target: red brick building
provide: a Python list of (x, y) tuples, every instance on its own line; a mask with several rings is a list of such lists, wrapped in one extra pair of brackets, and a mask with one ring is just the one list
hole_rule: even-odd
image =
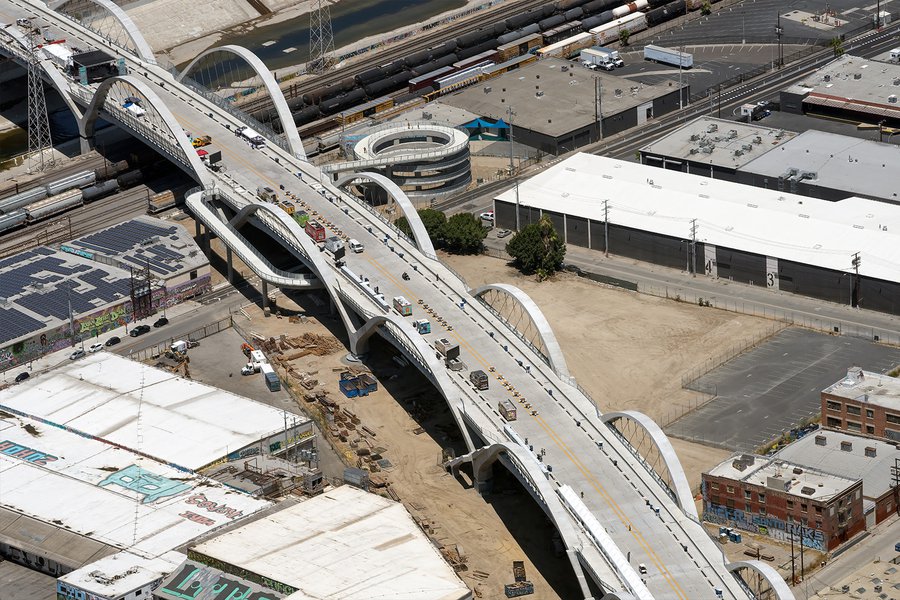
[(704, 520), (768, 536), (783, 542), (790, 542), (791, 538), (807, 547), (823, 551), (831, 551), (866, 528), (862, 491), (863, 483), (861, 479), (842, 476), (787, 462), (776, 457), (737, 454), (702, 475)]
[(893, 441), (900, 441), (900, 379), (876, 373), (864, 371), (858, 367), (851, 367), (845, 378), (830, 386), (821, 392), (822, 425), (826, 428), (850, 432)]

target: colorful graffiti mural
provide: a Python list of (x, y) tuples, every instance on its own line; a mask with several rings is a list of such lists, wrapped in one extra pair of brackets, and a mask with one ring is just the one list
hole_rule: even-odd
[(4, 440), (0, 445), (0, 454), (6, 455), (11, 457), (38, 465), (45, 465), (51, 462), (57, 461), (59, 457), (26, 447), (8, 440)]
[(798, 523), (788, 522), (769, 516), (760, 515), (704, 501), (704, 520), (714, 523), (728, 526), (770, 537), (781, 542), (790, 543), (792, 536), (795, 543), (802, 543), (805, 547), (827, 552), (824, 534), (820, 530), (803, 527)]
[(132, 465), (110, 475), (98, 484), (99, 486), (116, 485), (144, 496), (142, 503), (147, 504), (154, 502), (159, 499), (177, 495), (193, 488), (190, 484), (169, 479), (152, 473), (136, 465)]
[(192, 561), (196, 561), (214, 569), (231, 574), (240, 578), (260, 585), (275, 591), (286, 596), (295, 593), (298, 589), (286, 584), (258, 574), (249, 570), (234, 566), (209, 556), (197, 552), (189, 548), (188, 556)]
[(178, 572), (172, 574), (153, 594), (167, 600), (280, 600), (283, 596), (253, 583), (231, 577), (220, 571), (191, 561), (186, 561)]
[(212, 513), (223, 514), (232, 520), (238, 519), (244, 515), (243, 511), (232, 508), (224, 504), (220, 504), (209, 500), (204, 493), (197, 493), (188, 497), (184, 502), (204, 509)]

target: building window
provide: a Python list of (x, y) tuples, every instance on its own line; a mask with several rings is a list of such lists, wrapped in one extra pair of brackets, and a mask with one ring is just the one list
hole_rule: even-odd
[(900, 424), (900, 416), (889, 413), (886, 413), (886, 418), (887, 422), (891, 423)]
[(712, 495), (714, 496), (710, 496), (710, 502), (717, 505), (720, 504), (720, 497), (716, 495)]
[(750, 490), (746, 490), (745, 489), (744, 494), (746, 500), (751, 500), (752, 498), (752, 494)]
[(847, 414), (852, 415), (859, 415), (861, 414), (861, 410), (859, 406), (850, 405), (846, 405), (846, 410)]
[(791, 500), (787, 500), (786, 503), (786, 508), (789, 510), (793, 510), (794, 506), (794, 502)]
[(866, 417), (869, 419), (873, 419), (874, 417), (874, 411), (870, 409), (866, 409)]
[(764, 516), (768, 513), (766, 513), (766, 508), (764, 507), (759, 507), (759, 514), (763, 516)]
[(874, 436), (875, 430), (874, 426), (870, 425), (867, 425), (866, 428), (866, 433)]
[(847, 430), (859, 432), (861, 432), (861, 424), (859, 423), (853, 422), (851, 421), (847, 421), (847, 425), (846, 426)]
[(763, 504), (766, 502), (766, 497), (765, 493), (760, 493), (762, 492), (758, 493), (758, 501)]
[(840, 402), (830, 401), (826, 401), (826, 406), (828, 410), (830, 410), (840, 412), (842, 408), (842, 404)]
[(729, 485), (725, 487), (728, 494), (734, 494), (735, 490), (733, 486)]
[(716, 482), (711, 482), (710, 485), (711, 489), (715, 491), (718, 491), (719, 489), (719, 484)]
[(190, 272), (189, 280), (193, 280), (197, 278), (197, 272), (198, 271), (194, 270)]
[(885, 429), (883, 434), (886, 438), (897, 441), (900, 441), (900, 432), (888, 429)]
[(820, 506), (815, 506), (814, 508), (815, 512), (817, 515), (821, 515), (822, 513), (822, 507)]
[(816, 524), (816, 529), (822, 530), (822, 521), (818, 521), (817, 519)]
[(803, 513), (807, 513), (808, 507), (806, 503), (801, 503), (801, 512)]
[(826, 426), (834, 428), (842, 428), (842, 419), (828, 416), (826, 420)]

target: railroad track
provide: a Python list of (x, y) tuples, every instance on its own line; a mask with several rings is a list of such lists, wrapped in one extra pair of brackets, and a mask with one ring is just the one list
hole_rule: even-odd
[[(413, 36), (407, 41), (387, 46), (382, 50), (364, 54), (365, 59), (343, 68), (339, 71), (330, 71), (316, 77), (304, 80), (283, 88), (286, 98), (291, 99), (320, 88), (326, 87), (371, 68), (373, 64), (386, 64), (411, 54), (450, 40), (485, 26), (486, 16), (490, 18), (490, 22), (495, 23), (529, 10), (546, 5), (547, 0), (508, 0), (508, 2), (493, 9), (471, 15), (445, 27), (435, 29), (431, 32), (423, 35)], [(249, 113), (272, 108), (271, 100), (265, 95), (237, 106), (243, 111)]]

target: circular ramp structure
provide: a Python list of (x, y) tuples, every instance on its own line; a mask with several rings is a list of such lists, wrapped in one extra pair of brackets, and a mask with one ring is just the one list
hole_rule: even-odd
[(425, 121), (415, 122), (390, 123), (366, 134), (352, 146), (353, 161), (324, 166), (323, 171), (335, 178), (348, 172), (369, 171), (378, 172), (391, 180), (414, 201), (436, 200), (465, 190), (472, 181), (468, 133), (455, 128)]

